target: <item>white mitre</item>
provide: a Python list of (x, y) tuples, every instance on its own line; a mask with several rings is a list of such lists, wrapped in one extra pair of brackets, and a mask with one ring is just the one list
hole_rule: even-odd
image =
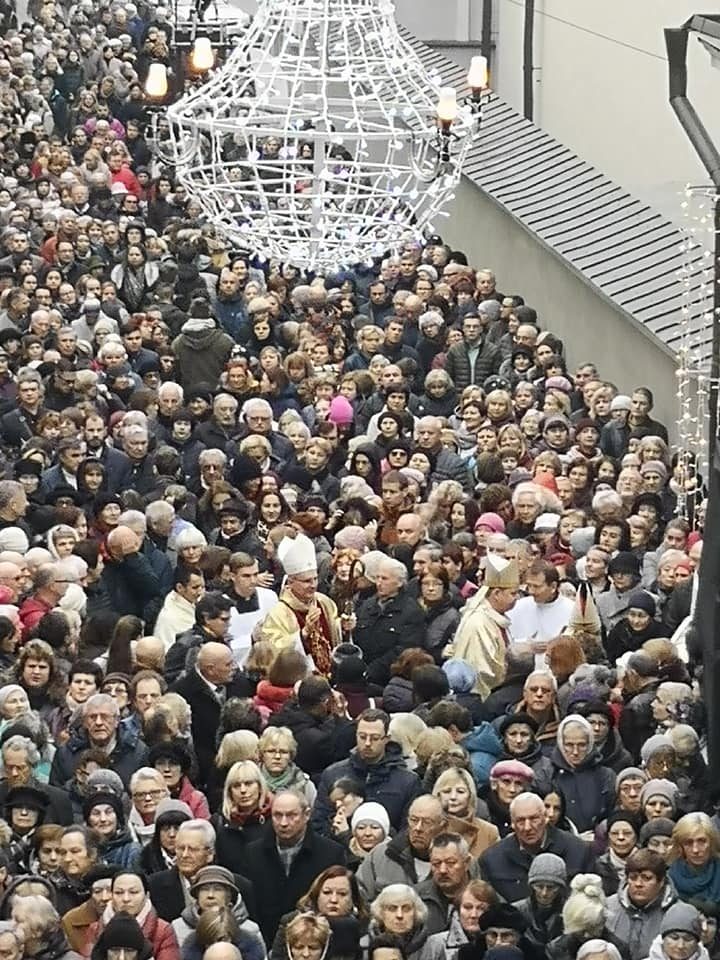
[(294, 539), (286, 537), (279, 544), (277, 550), (277, 556), (285, 572), (289, 576), (317, 571), (317, 557), (315, 548), (311, 540), (303, 534), (298, 534)]

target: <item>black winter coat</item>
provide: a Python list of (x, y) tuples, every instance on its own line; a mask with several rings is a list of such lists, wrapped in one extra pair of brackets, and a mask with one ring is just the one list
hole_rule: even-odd
[(364, 659), (368, 666), (368, 681), (384, 687), (390, 679), (390, 666), (403, 650), (410, 647), (425, 647), (426, 630), (424, 613), (418, 604), (404, 589), (381, 609), (380, 602), (377, 596), (371, 596), (361, 603), (357, 611), (357, 625), (354, 635), (354, 641), (363, 651)]
[(553, 780), (555, 769), (550, 759), (542, 750), (542, 746), (533, 740), (531, 749), (525, 754), (521, 756), (512, 755), (506, 752), (502, 755), (501, 760), (517, 760), (529, 766), (534, 771), (533, 787), (542, 797), (553, 790)]
[(581, 833), (595, 828), (599, 822), (605, 819), (613, 808), (615, 801), (615, 773), (603, 765), (600, 755), (595, 751), (581, 764), (574, 768), (569, 765), (558, 748), (554, 748), (550, 758), (555, 768), (553, 779), (554, 786), (561, 792), (565, 799), (567, 817)]
[(490, 375), (498, 372), (503, 357), (498, 346), (486, 337), (481, 342), (478, 354), (475, 360), (474, 368), (472, 368), (466, 343), (459, 343), (454, 345), (447, 351), (445, 369), (453, 381), (457, 394), (461, 393), (470, 384), (482, 384)]
[(279, 856), (274, 832), (270, 830), (260, 839), (253, 842), (247, 847), (245, 859), (245, 873), (252, 884), (258, 906), (257, 921), (266, 944), (272, 944), (282, 916), (296, 907), (297, 901), (308, 889), (315, 878), (326, 868), (333, 865), (344, 865), (346, 861), (346, 850), (342, 845), (318, 835), (308, 828), (300, 848), (287, 874)]
[(618, 730), (623, 743), (632, 756), (636, 765), (640, 760), (640, 750), (645, 741), (655, 733), (657, 724), (654, 718), (651, 705), (655, 697), (656, 691), (661, 682), (659, 679), (651, 682), (627, 702), (621, 715)]
[(268, 726), (288, 727), (292, 732), (297, 743), (296, 764), (306, 773), (315, 779), (330, 766), (348, 755), (355, 742), (355, 727), (348, 719), (335, 717), (315, 717), (299, 707), (295, 699), (289, 699), (268, 721)]
[(264, 818), (248, 822), (242, 825), (228, 821), (222, 813), (218, 813), (211, 818), (211, 822), (216, 832), (216, 860), (219, 865), (231, 870), (241, 870), (246, 862), (248, 844), (261, 838), (269, 827)]
[(562, 909), (566, 898), (563, 893), (557, 898), (553, 906), (549, 908), (539, 908), (531, 892), (530, 896), (513, 904), (522, 913), (527, 925), (525, 929), (524, 936), (537, 955), (543, 955), (547, 944), (563, 934), (563, 928)]
[(605, 741), (599, 749), (602, 764), (616, 773), (619, 773), (627, 767), (633, 765), (632, 757), (629, 751), (625, 748), (617, 730), (613, 728), (611, 728)]
[(624, 960), (630, 960), (630, 955), (626, 944), (614, 936), (605, 926), (601, 933), (592, 935), (572, 934), (563, 934), (548, 944), (545, 950), (545, 954), (548, 960), (575, 960), (578, 951), (583, 944), (591, 939), (601, 939), (615, 946)]
[[(132, 775), (145, 764), (147, 753), (147, 746), (132, 729), (122, 725), (118, 727), (116, 745), (109, 757), (111, 767), (121, 778), (127, 789)], [(53, 759), (49, 780), (51, 785), (61, 788), (73, 778), (83, 752), (91, 747), (86, 731), (81, 729), (74, 732), (67, 744), (58, 748)]]
[(92, 456), (99, 457), (105, 468), (105, 487), (109, 493), (115, 493), (129, 488), (132, 469), (132, 463), (130, 459), (124, 452), (105, 445), (98, 451), (93, 451)]
[(413, 686), (412, 681), (399, 676), (393, 676), (385, 687), (383, 693), (383, 709), (390, 714), (397, 713), (411, 713), (415, 705), (413, 697)]
[(460, 621), (460, 612), (454, 606), (451, 599), (448, 595), (440, 603), (430, 607), (425, 611), (426, 629), (426, 645), (428, 650), (434, 657), (438, 664), (442, 664), (442, 653), (444, 649), (453, 639)]
[(509, 677), (492, 690), (484, 702), (484, 707), (487, 714), (486, 719), (493, 720), (504, 716), (510, 708), (522, 700), (526, 676), (518, 677)]
[[(198, 786), (201, 790), (206, 783), (214, 762), (216, 750), (216, 733), (219, 726), (221, 711), (221, 703), (213, 694), (208, 685), (195, 669), (184, 675), (172, 686), (172, 690), (180, 694), (188, 703), (192, 712), (192, 737), (198, 762), (199, 780)], [(236, 696), (241, 696), (242, 690), (232, 681), (225, 685), (226, 699)]]
[(400, 746), (391, 740), (387, 745), (384, 758), (377, 763), (367, 764), (354, 749), (348, 759), (335, 763), (325, 771), (320, 780), (312, 818), (313, 825), (317, 832), (327, 836), (335, 809), (329, 798), (333, 783), (340, 778), (347, 777), (358, 781), (365, 786), (365, 801), (377, 801), (385, 807), (393, 827), (398, 830), (405, 824), (408, 808), (412, 801), (423, 792), (419, 778), (405, 767)]
[[(148, 887), (152, 904), (159, 918), (170, 923), (179, 918), (186, 906), (185, 896), (181, 879), (178, 869), (174, 867), (153, 874), (148, 879)], [(234, 877), (235, 883), (251, 918), (257, 919), (257, 897), (252, 883), (243, 875), (235, 873)]]
[[(534, 857), (530, 852), (521, 848), (514, 834), (510, 834), (484, 852), (480, 858), (479, 863), (482, 877), (493, 886), (499, 896), (511, 903), (529, 896), (528, 871)], [(549, 852), (558, 855), (565, 861), (567, 874), (570, 878), (579, 873), (595, 873), (595, 860), (590, 844), (553, 827), (548, 827), (542, 847), (538, 852)]]
[(146, 616), (161, 595), (161, 587), (159, 579), (147, 558), (141, 552), (124, 557), (123, 561), (107, 560), (102, 575), (102, 580), (110, 596), (113, 611), (122, 616), (131, 614), (150, 621), (152, 615)]

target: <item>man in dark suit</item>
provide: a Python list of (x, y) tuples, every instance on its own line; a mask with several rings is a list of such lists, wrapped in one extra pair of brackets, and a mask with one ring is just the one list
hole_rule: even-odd
[(195, 669), (181, 676), (171, 688), (181, 695), (192, 708), (192, 735), (198, 763), (200, 785), (205, 785), (213, 765), (216, 751), (215, 739), (219, 724), (222, 707), (226, 700), (234, 696), (242, 696), (242, 689), (233, 679), (236, 667), (230, 647), (222, 643), (210, 642), (202, 645), (198, 653)]
[(305, 799), (291, 791), (280, 791), (273, 800), (270, 830), (262, 837), (247, 846), (244, 870), (253, 887), (259, 911), (254, 918), (258, 923), (266, 943), (273, 943), (282, 916), (296, 908), (297, 901), (308, 889), (314, 879), (327, 867), (346, 863), (346, 849), (336, 842), (319, 836), (309, 827), (310, 809)]
[(568, 880), (580, 873), (597, 873), (594, 855), (589, 844), (570, 834), (547, 825), (546, 814), (543, 801), (537, 794), (523, 793), (515, 798), (510, 806), (512, 833), (487, 849), (479, 859), (480, 872), (483, 879), (490, 883), (500, 897), (510, 903), (529, 897), (528, 871), (535, 856), (541, 853), (552, 853), (558, 855), (565, 862)]
[[(153, 905), (159, 917), (170, 923), (180, 917), (188, 902), (189, 888), (193, 878), (201, 868), (214, 862), (216, 837), (214, 828), (208, 821), (199, 819), (184, 821), (178, 829), (176, 840), (176, 867), (153, 874), (148, 878), (149, 893)], [(251, 884), (244, 876), (234, 873), (235, 884), (250, 916), (254, 918), (256, 914), (256, 897)]]
[(32, 787), (47, 796), (48, 804), (45, 814), (45, 822), (66, 826), (73, 824), (73, 812), (69, 796), (66, 790), (41, 782), (35, 778), (35, 770), (41, 759), (36, 746), (28, 736), (19, 734), (20, 725), (16, 724), (13, 728), (19, 732), (10, 736), (2, 745), (2, 754), (4, 777), (0, 782), (0, 806), (3, 806), (8, 792), (15, 787)]

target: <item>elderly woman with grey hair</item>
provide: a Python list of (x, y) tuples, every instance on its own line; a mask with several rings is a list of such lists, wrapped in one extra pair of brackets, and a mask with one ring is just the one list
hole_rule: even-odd
[(37, 895), (31, 895), (23, 897), (14, 897), (12, 905), (12, 920), (21, 930), (24, 943), (23, 958), (37, 958), (37, 960), (80, 960), (80, 955), (70, 949), (61, 925), (59, 913), (46, 897)]
[(419, 409), (420, 415), (430, 415), (448, 418), (454, 413), (457, 403), (457, 392), (453, 381), (445, 370), (438, 369), (429, 371), (424, 381), (424, 391), (419, 400)]
[(25, 951), (25, 939), (23, 931), (20, 925), (11, 920), (4, 920), (0, 922), (0, 955), (5, 960), (21, 960)]
[(128, 824), (143, 845), (148, 844), (153, 837), (155, 830), (155, 817), (158, 806), (161, 801), (170, 797), (170, 793), (162, 773), (153, 767), (143, 766), (134, 773), (130, 781), (130, 793), (132, 800), (132, 806), (128, 820)]
[(426, 906), (412, 887), (402, 883), (387, 885), (370, 905), (371, 920), (369, 930), (369, 940), (386, 935), (395, 938), (401, 946), (405, 960), (418, 960), (428, 939), (427, 919), (428, 911)]

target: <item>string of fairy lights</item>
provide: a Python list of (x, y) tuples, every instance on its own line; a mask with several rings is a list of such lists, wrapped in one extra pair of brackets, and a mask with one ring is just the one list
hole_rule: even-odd
[(680, 341), (677, 349), (676, 390), (678, 417), (676, 421), (679, 453), (678, 515), (693, 520), (693, 511), (689, 509), (684, 480), (690, 480), (696, 471), (706, 478), (708, 463), (709, 399), (711, 387), (710, 371), (715, 273), (714, 252), (715, 239), (714, 210), (717, 197), (713, 187), (686, 185), (680, 206), (683, 212), (681, 252), (683, 261), (677, 278), (683, 290), (680, 323)]

